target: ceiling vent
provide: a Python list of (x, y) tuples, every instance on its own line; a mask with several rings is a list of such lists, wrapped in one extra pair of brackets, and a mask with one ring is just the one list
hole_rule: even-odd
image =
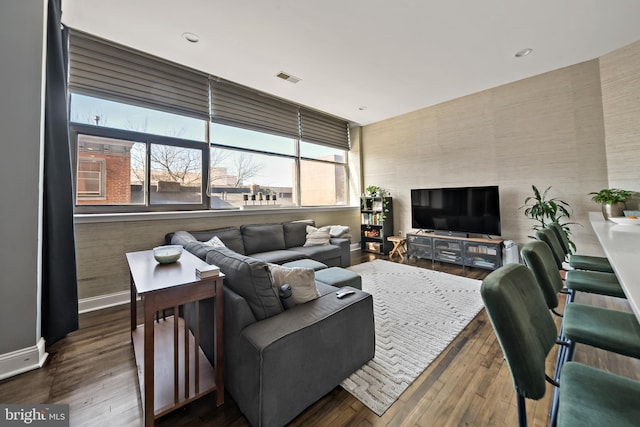
[(284, 72), (281, 71), (281, 72), (276, 75), (279, 78), (287, 81), (291, 83), (298, 83), (301, 79)]

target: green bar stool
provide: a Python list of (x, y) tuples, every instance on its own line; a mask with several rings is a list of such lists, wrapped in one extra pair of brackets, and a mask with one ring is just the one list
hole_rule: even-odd
[[(575, 300), (575, 292), (585, 292), (621, 298), (626, 298), (623, 290), (614, 273), (579, 270), (568, 270), (565, 276), (566, 286), (569, 291), (569, 301)], [(555, 232), (550, 228), (546, 228), (541, 230), (536, 231), (536, 238), (541, 241), (547, 244), (551, 250), (555, 264), (558, 269), (562, 269), (562, 264), (565, 254)]]
[[(614, 311), (573, 302), (565, 305), (562, 323), (558, 341), (561, 346), (558, 351), (554, 376), (555, 381), (560, 380), (562, 366), (568, 361), (572, 360), (575, 352), (575, 343), (581, 343), (635, 358), (640, 358), (640, 325), (633, 314)], [(524, 245), (521, 252), (522, 258), (533, 274), (542, 292), (548, 308), (554, 312), (559, 303), (557, 295), (563, 288), (562, 279), (556, 265), (551, 249), (543, 241), (531, 241)], [(557, 410), (557, 405), (553, 405), (551, 409), (553, 419)], [(567, 277), (566, 284), (571, 287), (570, 277)], [(553, 402), (557, 402), (556, 396)]]
[[(572, 360), (576, 342), (589, 345), (620, 354), (640, 359), (640, 326), (634, 314), (596, 307), (584, 304), (572, 303), (565, 306), (562, 324), (562, 331), (565, 337), (571, 341), (570, 349), (566, 356), (566, 360)], [(549, 309), (557, 307), (558, 303), (557, 294), (562, 287), (562, 280), (556, 268), (551, 249), (542, 241), (530, 241), (523, 246), (521, 253), (526, 264), (532, 272), (544, 296)]]
[[(542, 293), (531, 270), (519, 264), (509, 264), (494, 271), (485, 278), (481, 286), (481, 294), (487, 312), (510, 370), (516, 393), (519, 423), (521, 427), (527, 427), (526, 398), (537, 400), (545, 395), (545, 380), (554, 383), (545, 373), (545, 361), (555, 342), (557, 331)], [(561, 427), (586, 426), (637, 426), (640, 419), (640, 383), (629, 379), (573, 362), (569, 362), (563, 367), (560, 382), (557, 425)], [(551, 425), (556, 421), (552, 417)]]
[(561, 225), (556, 222), (554, 222), (546, 226), (555, 232), (556, 236), (559, 241), (566, 256), (567, 256), (570, 267), (580, 270), (596, 271), (610, 273), (615, 273), (609, 261), (606, 257), (590, 256), (586, 255), (572, 254), (569, 241)]

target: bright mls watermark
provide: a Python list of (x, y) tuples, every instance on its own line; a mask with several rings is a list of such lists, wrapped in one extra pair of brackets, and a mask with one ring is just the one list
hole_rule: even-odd
[(33, 426), (60, 427), (64, 426), (69, 427), (69, 404), (0, 404), (0, 427), (11, 426), (22, 426), (26, 425)]

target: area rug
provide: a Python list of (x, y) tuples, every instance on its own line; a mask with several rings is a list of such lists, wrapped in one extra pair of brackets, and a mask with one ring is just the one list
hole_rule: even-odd
[(375, 357), (360, 369), (343, 381), (342, 386), (380, 417), (428, 366), (454, 339), (479, 312), (483, 306), (480, 294), (481, 281), (383, 260), (368, 262), (348, 268), (362, 276), (362, 289), (373, 295), (376, 338)]

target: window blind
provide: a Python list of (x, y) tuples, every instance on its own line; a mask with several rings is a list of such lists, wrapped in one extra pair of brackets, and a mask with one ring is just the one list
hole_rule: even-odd
[(299, 129), (298, 106), (245, 87), (227, 81), (211, 79), (211, 101), (212, 121), (227, 125), (235, 126), (257, 131), (273, 133), (294, 138), (299, 138)]
[(300, 107), (300, 119), (301, 137), (303, 141), (314, 143), (344, 150), (350, 150), (350, 142), (348, 126), (347, 122), (329, 115), (305, 108)]
[(69, 91), (82, 94), (206, 120), (209, 120), (209, 90), (208, 75), (168, 61), (77, 31), (71, 30), (69, 40)]

